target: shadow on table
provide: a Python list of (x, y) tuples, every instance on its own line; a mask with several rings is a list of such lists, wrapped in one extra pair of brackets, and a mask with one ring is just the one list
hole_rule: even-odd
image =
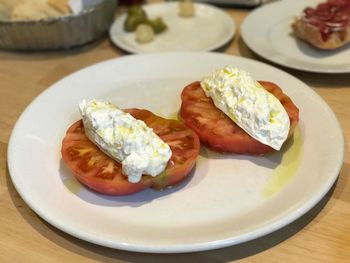
[[(319, 213), (327, 203), (331, 196), (337, 199), (343, 190), (338, 188), (336, 192), (334, 192), (337, 182), (333, 186), (327, 194), (321, 199), (319, 203), (300, 218), (288, 225), (270, 234), (254, 240), (225, 248), (208, 251), (194, 253), (172, 254), (157, 254), (137, 253), (118, 250), (100, 246), (78, 239), (63, 232), (47, 223), (34, 213), (23, 201), (15, 189), (7, 169), (7, 184), (10, 196), (16, 208), (27, 222), (40, 234), (45, 238), (73, 254), (77, 254), (90, 259), (103, 262), (127, 261), (134, 262), (142, 262), (144, 263), (151, 262), (222, 262), (231, 261), (245, 258), (260, 253), (273, 247), (288, 239), (308, 225)], [(350, 169), (349, 165), (344, 164), (343, 169), (345, 172)], [(347, 180), (347, 178), (340, 178), (337, 180)], [(40, 253), (40, 247), (38, 247), (38, 253)], [(346, 186), (346, 183), (341, 184)]]

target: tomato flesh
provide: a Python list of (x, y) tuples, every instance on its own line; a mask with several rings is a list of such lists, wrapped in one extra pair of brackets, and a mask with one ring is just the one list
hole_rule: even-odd
[(199, 152), (200, 144), (198, 136), (181, 122), (162, 118), (146, 110), (138, 109), (127, 109), (126, 112), (128, 112), (136, 118), (144, 121), (149, 127), (153, 128), (154, 132), (163, 140), (168, 143), (172, 151), (172, 155), (165, 170), (159, 175), (155, 177), (143, 175), (139, 183), (130, 183), (127, 178), (122, 172), (122, 165), (108, 156), (86, 137), (83, 124), (81, 120), (74, 123), (67, 131), (62, 143), (62, 147), (61, 151), (64, 162), (70, 169), (76, 178), (83, 184), (97, 192), (112, 195), (126, 195), (135, 193), (150, 187), (160, 190), (178, 183), (187, 177), (195, 164), (196, 158)]
[[(219, 152), (228, 152), (242, 154), (264, 154), (275, 150), (271, 147), (260, 142), (253, 138), (231, 120), (228, 116), (215, 106), (211, 98), (207, 97), (200, 85), (200, 82), (197, 81), (185, 87), (181, 95), (182, 102), (180, 112), (181, 117), (187, 126), (194, 130), (200, 138), (200, 140), (212, 149)], [(289, 138), (292, 134), (299, 120), (299, 111), (290, 98), (274, 83), (265, 81), (259, 81), (265, 89), (277, 97), (286, 110), (290, 120)]]

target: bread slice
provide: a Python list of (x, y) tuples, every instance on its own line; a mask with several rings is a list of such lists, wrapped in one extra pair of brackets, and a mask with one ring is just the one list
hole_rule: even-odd
[(71, 12), (70, 7), (68, 1), (69, 0), (48, 0), (48, 4), (52, 7), (56, 9), (56, 10), (60, 12), (64, 15), (66, 15), (70, 13)]
[(292, 25), (292, 27), (296, 36), (312, 45), (317, 48), (322, 49), (330, 50), (338, 48), (350, 42), (350, 26), (343, 30), (333, 32), (328, 35), (327, 39), (323, 40), (321, 33), (318, 28), (308, 23), (307, 23), (300, 19), (296, 19)]
[(63, 16), (69, 14), (70, 10), (68, 4), (68, 0), (24, 0), (18, 1), (16, 5), (14, 5), (9, 18), (13, 21), (18, 21), (37, 20)]
[(323, 39), (321, 33), (318, 28), (310, 24), (305, 22), (301, 19), (296, 19), (292, 25), (293, 30), (296, 36), (299, 38), (320, 49), (331, 50), (338, 48), (350, 42), (350, 26), (343, 30), (333, 32), (328, 35), (326, 39)]
[(297, 37), (320, 49), (331, 50), (338, 48), (350, 42), (350, 0), (327, 0), (326, 2), (318, 4), (316, 7), (308, 7), (304, 9), (302, 15), (296, 19), (292, 24), (293, 31)]

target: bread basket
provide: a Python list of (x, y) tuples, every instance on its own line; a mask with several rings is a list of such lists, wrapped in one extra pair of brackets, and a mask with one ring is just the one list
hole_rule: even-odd
[(107, 32), (110, 25), (112, 23), (117, 2), (114, 0), (101, 0), (96, 4), (88, 8), (81, 11), (80, 13), (35, 21), (0, 21), (0, 48), (10, 50), (50, 50), (67, 49), (85, 44), (94, 40), (102, 36)]

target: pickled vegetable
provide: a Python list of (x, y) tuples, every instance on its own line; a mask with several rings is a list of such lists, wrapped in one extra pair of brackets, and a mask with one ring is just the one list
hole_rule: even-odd
[(195, 11), (193, 3), (191, 0), (183, 0), (179, 2), (179, 16), (184, 17), (193, 17), (195, 15)]
[(166, 25), (161, 17), (159, 17), (153, 20), (148, 20), (147, 23), (148, 24), (152, 27), (155, 33), (158, 34), (166, 30), (167, 29), (167, 25)]
[(124, 23), (124, 30), (127, 32), (131, 32), (135, 31), (137, 27), (141, 24), (145, 24), (151, 26), (155, 34), (159, 34), (167, 29), (167, 25), (166, 25), (161, 17), (157, 17), (157, 18), (152, 20), (148, 18), (147, 14), (146, 13), (142, 8), (141, 6), (132, 6), (128, 8), (127, 17)]
[(132, 32), (135, 31), (138, 25), (144, 23), (148, 20), (147, 15), (143, 9), (139, 6), (133, 6), (129, 8), (128, 9), (128, 14), (126, 19), (124, 23), (124, 30), (128, 32)]
[(133, 15), (142, 16), (146, 18), (147, 17), (146, 13), (142, 8), (141, 6), (135, 5), (130, 7), (129, 6), (127, 13), (128, 11), (128, 15)]
[(146, 43), (151, 42), (154, 38), (155, 33), (153, 29), (150, 25), (146, 24), (141, 24), (136, 27), (135, 37), (136, 41), (142, 44), (142, 43)]

